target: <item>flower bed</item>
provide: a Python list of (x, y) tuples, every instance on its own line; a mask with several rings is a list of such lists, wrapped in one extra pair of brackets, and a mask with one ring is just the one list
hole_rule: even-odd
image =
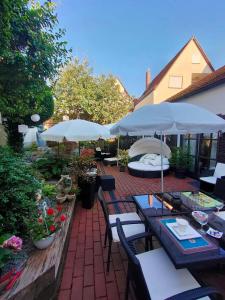
[(19, 300), (36, 299), (49, 300), (54, 298), (56, 292), (61, 278), (61, 273), (65, 258), (66, 251), (67, 247), (71, 221), (72, 221), (75, 202), (68, 202), (63, 205), (64, 210), (67, 217), (67, 222), (62, 226), (61, 230), (56, 233), (55, 239), (52, 245), (48, 248), (44, 250), (34, 250), (28, 259), (25, 268), (22, 273), (17, 282), (15, 287), (4, 294), (5, 295), (0, 296), (0, 300), (10, 300), (21, 299)]

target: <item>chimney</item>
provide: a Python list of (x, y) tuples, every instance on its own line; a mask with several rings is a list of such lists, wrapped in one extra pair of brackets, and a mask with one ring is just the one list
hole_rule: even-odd
[(147, 90), (150, 84), (151, 80), (151, 78), (150, 69), (147, 69), (146, 74), (146, 90)]

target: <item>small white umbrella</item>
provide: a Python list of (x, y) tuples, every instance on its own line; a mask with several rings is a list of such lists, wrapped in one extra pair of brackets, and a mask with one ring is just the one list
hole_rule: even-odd
[(146, 105), (128, 115), (115, 124), (110, 130), (111, 134), (136, 136), (139, 135), (152, 135), (156, 133), (161, 136), (161, 191), (163, 192), (164, 188), (163, 181), (163, 169), (162, 146), (162, 135), (181, 134), (190, 134), (211, 133), (221, 131), (225, 131), (225, 120), (201, 107), (185, 103), (172, 103), (164, 102), (160, 104), (150, 105)]
[(41, 136), (44, 140), (49, 141), (62, 142), (64, 139), (68, 141), (78, 142), (81, 141), (90, 141), (97, 140), (101, 138), (106, 139), (106, 138), (110, 138), (110, 133), (108, 129), (102, 125), (92, 122), (84, 120), (78, 119), (74, 120), (70, 120), (61, 122), (53, 126), (41, 134)]

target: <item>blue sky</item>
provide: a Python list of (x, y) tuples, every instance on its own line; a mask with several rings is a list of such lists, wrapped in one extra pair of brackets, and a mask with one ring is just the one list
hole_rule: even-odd
[(112, 74), (118, 77), (132, 96), (139, 96), (144, 90), (146, 69), (150, 68), (152, 77), (155, 77), (162, 68), (180, 49), (193, 35), (197, 38), (215, 68), (225, 65), (225, 0), (219, 0), (141, 0), (55, 0), (57, 4), (57, 10), (60, 26), (66, 29), (66, 39), (73, 50), (73, 55), (82, 58), (87, 58), (94, 69), (94, 74)]

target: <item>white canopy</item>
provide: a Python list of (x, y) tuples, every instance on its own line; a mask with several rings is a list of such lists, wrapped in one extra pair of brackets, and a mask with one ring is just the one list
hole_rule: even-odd
[(167, 144), (163, 142), (161, 146), (161, 140), (152, 137), (148, 137), (146, 138), (142, 138), (136, 141), (130, 148), (128, 152), (130, 157), (133, 157), (142, 154), (148, 154), (150, 153), (161, 154), (161, 147), (162, 149), (162, 153), (165, 157), (170, 158), (171, 156), (171, 151)]
[(77, 119), (75, 120), (70, 120), (61, 122), (53, 126), (41, 134), (41, 136), (44, 140), (48, 141), (52, 141), (61, 142), (65, 139), (68, 141), (78, 142), (81, 141), (86, 141), (97, 140), (101, 138), (105, 139), (110, 138), (110, 133), (108, 129), (104, 126), (93, 122), (91, 122), (84, 120)]
[[(128, 115), (115, 124), (110, 130), (111, 134), (122, 135), (132, 135), (130, 136), (160, 134), (161, 138), (161, 151), (163, 146), (162, 137), (163, 134), (182, 134), (191, 133), (195, 134), (206, 133), (211, 133), (220, 131), (225, 131), (225, 120), (201, 107), (185, 103), (172, 103), (164, 102), (160, 104), (150, 105), (146, 105)], [(164, 192), (163, 175), (163, 159), (161, 154), (161, 192)]]
[(201, 107), (185, 103), (170, 103), (164, 102), (160, 104), (150, 105), (146, 105), (128, 115), (115, 124), (110, 130), (111, 134), (124, 135), (153, 135), (154, 133), (161, 134), (182, 134), (191, 133), (195, 134), (200, 133), (209, 133), (221, 131), (225, 131), (225, 120)]

